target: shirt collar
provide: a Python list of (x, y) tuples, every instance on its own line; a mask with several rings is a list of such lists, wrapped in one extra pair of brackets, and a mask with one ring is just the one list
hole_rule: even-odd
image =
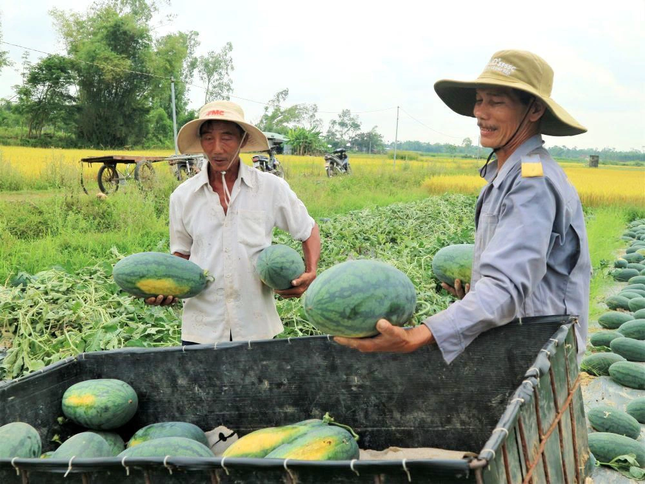
[[(238, 176), (240, 178), (244, 181), (246, 185), (252, 188), (254, 187), (256, 174), (254, 169), (250, 167), (245, 164), (240, 159), (240, 166)], [(198, 191), (201, 187), (209, 183), (208, 172), (208, 160), (203, 168), (195, 177), (197, 181), (194, 192)]]
[[(493, 176), (492, 183), (497, 189), (512, 168), (520, 161), (522, 157), (530, 153), (544, 144), (544, 142), (540, 134), (537, 134), (528, 139), (516, 149), (506, 161), (499, 172), (496, 172), (497, 166), (497, 160), (495, 163), (495, 170), (491, 170), (492, 176)], [(486, 178), (489, 183), (491, 183), (487, 176)], [(490, 168), (493, 168), (492, 163)]]

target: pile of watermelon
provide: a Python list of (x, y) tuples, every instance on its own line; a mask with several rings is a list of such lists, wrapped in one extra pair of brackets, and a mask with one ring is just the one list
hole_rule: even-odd
[(42, 443), (38, 431), (27, 423), (15, 422), (0, 427), (0, 458), (47, 458), (58, 459), (114, 457), (163, 457), (169, 455), (180, 457), (213, 457), (206, 434), (194, 424), (183, 422), (164, 422), (152, 424), (139, 429), (126, 443), (119, 432), (120, 428), (133, 418), (138, 408), (138, 398), (136, 392), (128, 383), (115, 379), (95, 379), (79, 382), (69, 387), (65, 392), (62, 399), (62, 409), (64, 416), (76, 424), (88, 429), (70, 437), (55, 450), (42, 453)]
[[(639, 390), (645, 390), (645, 263), (645, 231), (645, 219), (632, 222), (622, 238), (630, 243), (623, 255), (615, 261), (611, 276), (622, 286), (617, 294), (605, 299), (608, 310), (597, 319), (603, 330), (590, 334), (590, 343), (594, 352), (581, 361), (581, 370), (595, 376), (607, 376), (620, 385)], [(590, 409), (587, 416), (591, 427), (596, 431), (589, 435), (590, 449), (600, 464), (613, 467), (632, 477), (645, 478), (645, 445), (637, 440), (641, 432), (641, 424), (645, 423), (645, 397), (632, 400), (624, 409), (607, 405), (597, 406)]]

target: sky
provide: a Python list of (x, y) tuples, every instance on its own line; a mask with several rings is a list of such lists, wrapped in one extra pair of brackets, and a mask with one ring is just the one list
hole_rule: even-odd
[[(477, 144), (478, 132), (475, 119), (453, 113), (437, 96), (432, 85), (439, 79), (475, 80), (496, 51), (508, 48), (530, 50), (545, 59), (555, 71), (552, 98), (588, 129), (587, 133), (573, 137), (545, 137), (547, 146), (560, 145), (582, 148), (645, 149), (645, 0), (621, 0), (616, 2), (567, 0), (532, 2), (496, 0), (486, 2), (464, 1), (440, 2), (399, 0), (392, 2), (353, 0), (316, 2), (284, 0), (264, 1), (240, 0), (194, 0), (190, 2), (171, 0), (169, 5), (162, 3), (160, 16), (152, 21), (154, 35), (193, 30), (199, 33), (198, 55), (220, 50), (227, 41), (233, 43), (233, 100), (241, 105), (251, 123), (260, 120), (264, 105), (278, 90), (290, 89), (286, 104), (315, 103), (326, 126), (344, 108), (359, 116), (363, 131), (376, 127), (386, 141), (404, 140), (460, 144), (467, 137)], [(65, 53), (49, 12), (52, 8), (87, 13), (92, 0), (0, 0), (0, 18), (3, 41), (51, 53)], [(25, 50), (2, 43), (0, 50), (7, 51), (15, 66), (0, 70), (0, 98), (10, 99), (15, 93), (12, 87), (20, 82), (20, 68)], [(198, 109), (204, 100), (204, 90), (192, 87), (190, 107)], [(30, 52), (31, 63), (44, 55)], [(171, 23), (165, 19), (168, 13), (175, 16)], [(397, 133), (397, 105), (400, 109)]]

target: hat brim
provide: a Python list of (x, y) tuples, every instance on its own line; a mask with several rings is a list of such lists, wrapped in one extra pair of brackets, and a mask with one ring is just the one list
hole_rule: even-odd
[(586, 128), (579, 123), (563, 108), (552, 99), (541, 95), (529, 85), (521, 82), (515, 82), (511, 79), (500, 81), (491, 78), (485, 82), (479, 81), (466, 82), (451, 80), (438, 80), (434, 85), (435, 92), (447, 106), (455, 112), (465, 116), (474, 117), (473, 111), (475, 103), (475, 90), (491, 86), (512, 88), (527, 92), (544, 102), (547, 108), (541, 122), (541, 134), (556, 136), (572, 136), (587, 132)]
[[(199, 154), (203, 153), (199, 133), (201, 125), (210, 119), (196, 119), (187, 123), (180, 129), (177, 139), (178, 150), (183, 154)], [(240, 152), (260, 152), (269, 150), (268, 140), (262, 131), (250, 124), (235, 120), (215, 119), (219, 121), (225, 121), (237, 124), (247, 133), (245, 145), (241, 148)]]

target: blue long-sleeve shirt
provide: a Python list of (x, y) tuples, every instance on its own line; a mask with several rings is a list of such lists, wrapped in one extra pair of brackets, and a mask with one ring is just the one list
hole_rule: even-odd
[(522, 317), (564, 314), (579, 315), (579, 323), (576, 328), (579, 354), (583, 354), (586, 344), (591, 266), (582, 207), (577, 193), (560, 166), (555, 162), (544, 148), (541, 136), (536, 135), (525, 142), (509, 157), (497, 173), (497, 163), (490, 163), (485, 178), (488, 183), (482, 190), (477, 203), (475, 245), (470, 292), (463, 299), (423, 322), (430, 328), (446, 362), (451, 363), (480, 333)]

